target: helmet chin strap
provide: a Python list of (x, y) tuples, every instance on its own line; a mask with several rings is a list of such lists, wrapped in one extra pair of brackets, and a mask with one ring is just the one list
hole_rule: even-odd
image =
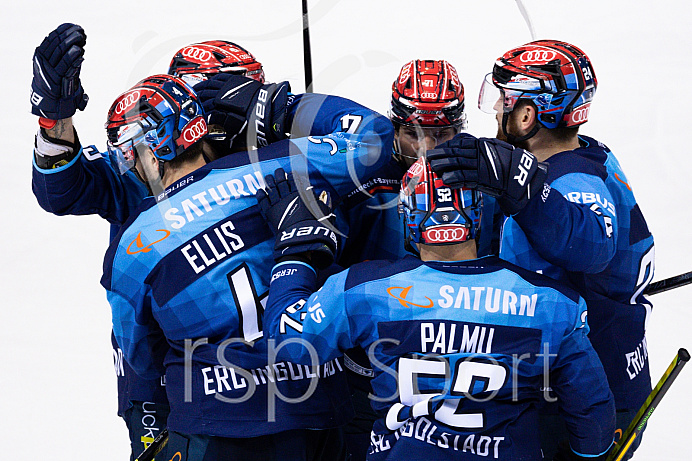
[(520, 137), (515, 136), (508, 133), (507, 126), (508, 121), (509, 117), (509, 112), (504, 112), (502, 120), (502, 128), (503, 132), (507, 139), (510, 144), (515, 145), (520, 142), (526, 141), (535, 135), (539, 130), (541, 126), (539, 122), (537, 121), (531, 131), (525, 135)]

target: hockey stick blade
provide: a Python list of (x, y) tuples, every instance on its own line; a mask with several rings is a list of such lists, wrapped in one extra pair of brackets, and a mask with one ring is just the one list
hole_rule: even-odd
[(155, 456), (160, 453), (163, 448), (167, 445), (168, 441), (168, 430), (167, 428), (162, 431), (148, 447), (137, 457), (135, 461), (150, 461), (154, 460)]
[(606, 461), (621, 461), (627, 453), (635, 439), (640, 435), (649, 419), (652, 414), (684, 366), (690, 359), (690, 354), (686, 349), (680, 348), (675, 358), (672, 362), (646, 400), (618, 442), (611, 450), (607, 457)]
[(645, 295), (653, 295), (676, 288), (687, 285), (692, 283), (692, 272), (687, 272), (679, 275), (651, 283), (644, 292)]

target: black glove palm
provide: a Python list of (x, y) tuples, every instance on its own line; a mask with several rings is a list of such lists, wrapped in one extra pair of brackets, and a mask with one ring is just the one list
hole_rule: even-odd
[(266, 190), (260, 189), (256, 194), (261, 213), (276, 236), (273, 256), (276, 262), (298, 256), (308, 259), (313, 266), (318, 269), (326, 268), (333, 263), (339, 242), (334, 231), (334, 215), (325, 192), (318, 198), (311, 186), (299, 191), (291, 174), (287, 176), (283, 169), (277, 169), (274, 175), (265, 176)]
[(285, 138), (285, 121), (290, 84), (286, 82), (275, 84), (264, 84), (246, 77), (234, 74), (219, 73), (202, 82), (198, 83), (194, 88), (207, 115), (207, 125), (217, 125), (222, 127), (229, 147), (236, 151), (254, 147), (262, 147)]
[(547, 171), (547, 164), (538, 162), (534, 155), (523, 149), (518, 148), (497, 139), (477, 138), (465, 133), (463, 133), (427, 152), (427, 158), (433, 170), (442, 176), (443, 182), (451, 187), (461, 187), (474, 188), (497, 198), (502, 211), (508, 215), (516, 214), (536, 195), (542, 190)]
[(33, 58), (33, 74), (31, 100), (33, 114), (52, 120), (58, 120), (72, 117), (77, 109), (84, 110), (88, 101), (88, 96), (84, 93), (79, 76), (83, 59), (86, 36), (83, 29), (77, 25), (67, 23), (60, 26), (48, 35), (36, 49)]

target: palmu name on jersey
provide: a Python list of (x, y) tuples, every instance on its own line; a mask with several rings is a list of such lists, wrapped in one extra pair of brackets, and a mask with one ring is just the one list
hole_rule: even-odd
[[(601, 455), (611, 444), (614, 427), (614, 405), (600, 361), (587, 339), (586, 306), (577, 293), (541, 275), (530, 272), (493, 257), (457, 262), (423, 262), (410, 256), (396, 262), (374, 261), (358, 264), (328, 279), (320, 290), (314, 293), (315, 273), (302, 263), (288, 262), (275, 266), (265, 318), (265, 332), (280, 343), (279, 357), (299, 363), (309, 363), (311, 350), (325, 363), (357, 345), (367, 350), (374, 369), (372, 406), (380, 416), (373, 429), (369, 459), (475, 459), (479, 456), (507, 460), (541, 460), (536, 411), (544, 388), (552, 388), (551, 398), (558, 397), (572, 431), (570, 442), (576, 452)], [(287, 338), (301, 338), (303, 342), (281, 344)]]

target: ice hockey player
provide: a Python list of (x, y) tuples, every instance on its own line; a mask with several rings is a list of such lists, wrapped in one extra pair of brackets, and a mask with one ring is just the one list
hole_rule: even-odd
[[(350, 224), (348, 237), (344, 243), (344, 250), (339, 262), (344, 267), (370, 259), (398, 259), (406, 255), (400, 220), (396, 209), (401, 179), (406, 171), (425, 151), (451, 139), (467, 126), (465, 110), (464, 88), (453, 65), (443, 60), (416, 60), (406, 63), (393, 83), (389, 117), (395, 128), (394, 152), (392, 160), (367, 182), (347, 196), (341, 208)], [(381, 238), (389, 238), (391, 242), (383, 242)]]
[[(340, 219), (342, 212), (348, 224), (348, 234), (344, 241), (344, 247), (338, 263), (343, 267), (367, 260), (382, 259), (398, 260), (406, 256), (404, 229), (397, 208), (402, 177), (410, 166), (429, 149), (452, 138), (467, 127), (465, 108), (464, 88), (453, 65), (445, 60), (412, 60), (403, 66), (393, 83), (389, 116), (395, 128), (394, 154), (390, 162), (365, 183), (347, 196), (337, 211)], [(364, 460), (370, 444), (370, 432), (377, 416), (372, 409), (368, 396), (371, 392), (370, 382), (373, 372), (367, 355), (360, 347), (343, 355), (357, 417), (345, 428), (348, 448), (353, 461)], [(491, 254), (492, 232), (479, 233), (477, 237), (482, 254)], [(490, 211), (482, 214), (484, 221), (492, 221), (494, 214)], [(485, 202), (484, 208), (492, 208), (495, 201), (491, 198)], [(492, 229), (492, 224), (484, 224), (484, 228)]]
[[(195, 94), (181, 80), (165, 75), (147, 77), (115, 100), (108, 115), (108, 149), (122, 172), (134, 168), (159, 194), (147, 198), (114, 240), (105, 257), (102, 282), (112, 306), (115, 336), (131, 366), (143, 377), (155, 377), (165, 370), (166, 388), (170, 404), (168, 450), (190, 460), (243, 459), (290, 460), (343, 458), (341, 431), (326, 430), (343, 424), (353, 415), (341, 364), (335, 360), (314, 368), (284, 362), (269, 362), (274, 349), (262, 338), (262, 312), (275, 252), (273, 235), (259, 213), (254, 193), (263, 186), (263, 176), (279, 167), (299, 171), (320, 187), (337, 196), (353, 189), (349, 170), (360, 178), (386, 162), (394, 131), (386, 118), (342, 99), (319, 95), (301, 106), (301, 114), (329, 135), (279, 140), (253, 152), (238, 152), (206, 165), (203, 152), (208, 146), (204, 114)], [(244, 77), (230, 76), (218, 97), (224, 101), (229, 89), (238, 88), (251, 108), (270, 101), (280, 105), (275, 85), (264, 85)], [(246, 126), (260, 126), (258, 111), (253, 110)], [(341, 132), (343, 118), (362, 121)], [(331, 230), (326, 240), (336, 246), (336, 234)]]
[[(479, 108), (496, 114), (498, 126), (497, 140), (460, 136), (427, 154), (431, 165), (449, 185), (473, 187), (498, 197), (498, 202), (507, 216), (503, 229), (500, 256), (505, 260), (573, 286), (586, 301), (589, 311), (590, 339), (603, 364), (617, 407), (617, 430), (624, 431), (651, 390), (645, 329), (652, 305), (642, 296), (654, 273), (654, 242), (628, 180), (610, 149), (597, 140), (578, 134), (579, 127), (587, 120), (598, 83), (591, 62), (585, 53), (574, 45), (554, 40), (538, 40), (508, 51), (496, 61), (492, 73), (488, 74), (481, 89)], [(560, 438), (554, 434), (566, 431), (557, 414), (545, 414), (541, 425), (547, 439), (544, 444), (547, 460), (556, 449), (550, 443)], [(527, 171), (538, 161), (550, 163), (547, 175), (538, 174), (533, 178), (521, 173), (524, 183), (520, 188), (509, 179), (508, 168), (518, 165)], [(639, 437), (632, 448), (640, 443)]]
[[(112, 169), (108, 155), (101, 155), (95, 146), (82, 147), (71, 119), (77, 109), (83, 110), (88, 100), (81, 84), (80, 71), (87, 36), (80, 26), (64, 23), (46, 37), (36, 50), (34, 57), (34, 76), (32, 84), (32, 112), (39, 117), (40, 129), (36, 137), (32, 186), (39, 203), (46, 211), (59, 215), (98, 214), (112, 224), (109, 242), (117, 233), (119, 228), (148, 193), (147, 188), (131, 173), (122, 176)], [(118, 414), (126, 421), (131, 443), (131, 461), (144, 450), (165, 427), (169, 410), (162, 379), (144, 380), (135, 374), (123, 358), (122, 351), (112, 335), (118, 390)], [(192, 84), (205, 80), (205, 76), (221, 72), (243, 75), (264, 82), (262, 66), (249, 51), (231, 42), (216, 40), (188, 45), (177, 51), (170, 64), (169, 73), (183, 78)], [(219, 146), (225, 139), (225, 132), (219, 131), (215, 136), (215, 145)], [(221, 152), (222, 148), (216, 148), (213, 153)]]
[[(468, 189), (453, 189), (441, 182), (422, 157), (408, 171), (402, 183), (401, 206), (409, 243), (415, 246), (421, 258), (410, 256), (398, 261), (371, 261), (355, 265), (327, 279), (317, 292), (316, 276), (328, 247), (317, 239), (295, 243), (296, 251), (277, 255), (264, 318), (265, 335), (277, 341), (278, 358), (298, 363), (329, 362), (357, 345), (374, 355), (373, 406), (380, 417), (373, 428), (367, 460), (438, 459), (472, 460), (483, 459), (516, 460), (542, 460), (537, 424), (541, 387), (547, 374), (570, 428), (568, 459), (603, 459), (612, 442), (615, 418), (613, 399), (601, 364), (587, 338), (586, 305), (577, 293), (549, 278), (515, 266), (493, 256), (478, 259), (474, 240), (480, 221), (481, 193)], [(297, 186), (282, 170), (266, 178), (267, 190), (257, 192), (260, 209), (277, 236), (277, 245), (292, 228), (325, 226), (325, 219), (317, 221), (299, 199), (313, 192)], [(328, 216), (329, 208), (324, 204), (318, 216)]]

